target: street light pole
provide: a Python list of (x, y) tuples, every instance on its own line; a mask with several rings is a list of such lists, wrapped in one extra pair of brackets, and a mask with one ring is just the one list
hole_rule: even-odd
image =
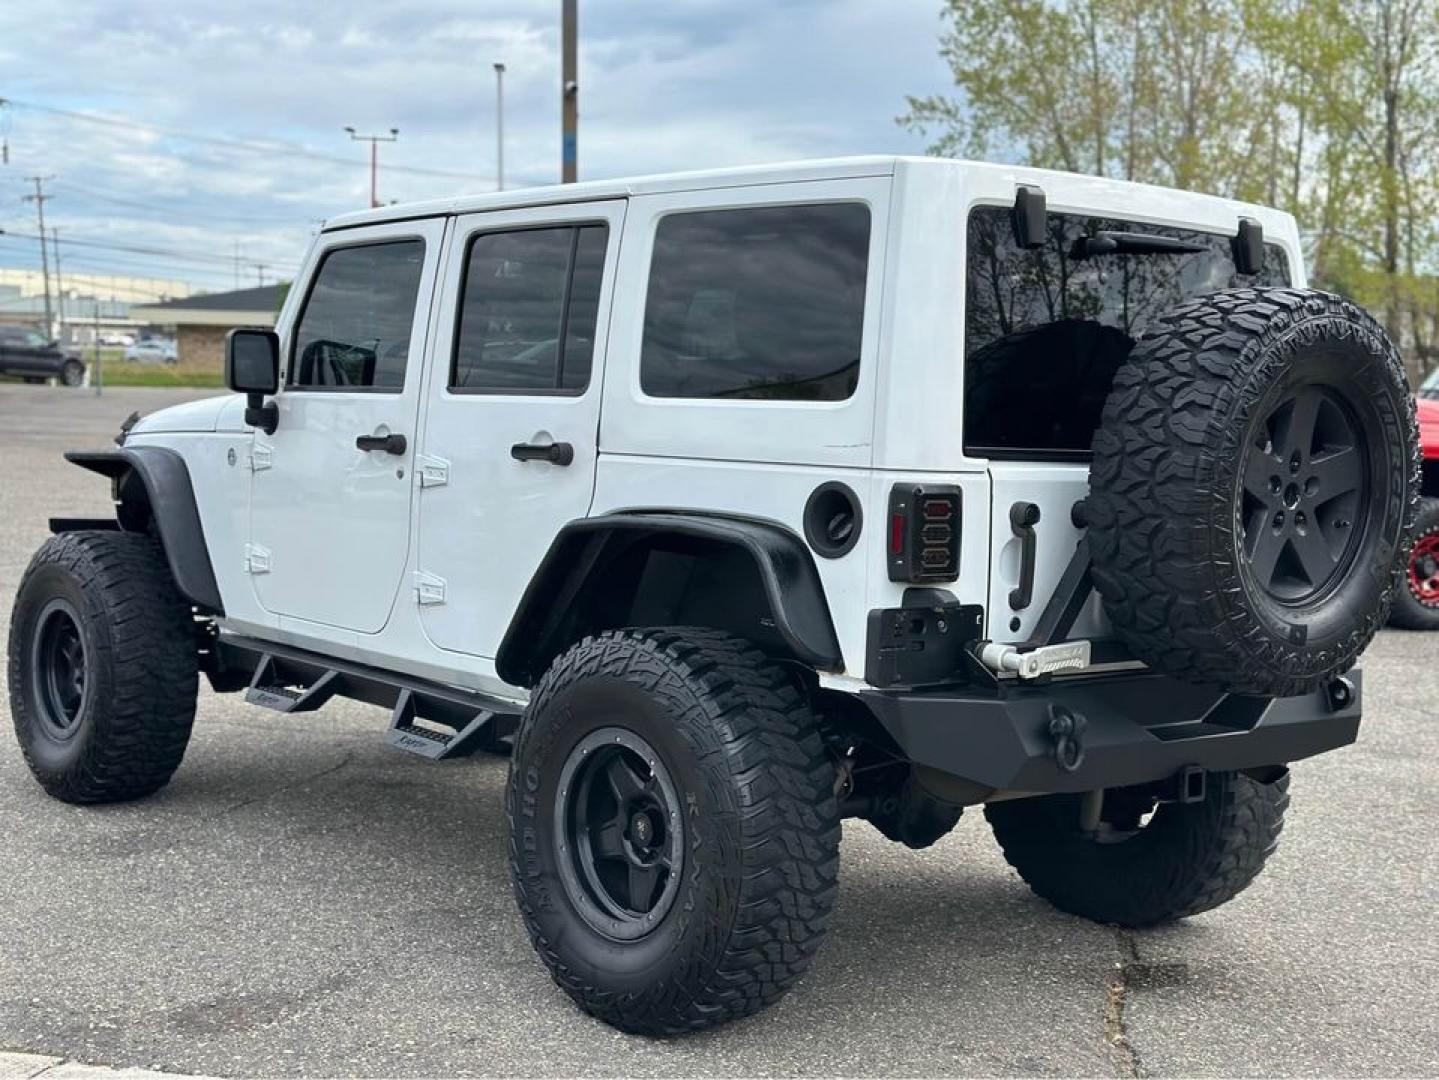
[(504, 117), (503, 94), (503, 78), (506, 68), (504, 62), (495, 62), (493, 66), (496, 73), (496, 126), (497, 148), (497, 191), (504, 191)]
[(378, 144), (382, 142), (397, 142), (399, 128), (391, 128), (388, 135), (364, 135), (358, 134), (355, 128), (347, 125), (344, 129), (353, 141), (365, 141), (370, 143), (370, 185), (371, 207), (376, 208), (381, 205), (378, 197), (377, 182)]

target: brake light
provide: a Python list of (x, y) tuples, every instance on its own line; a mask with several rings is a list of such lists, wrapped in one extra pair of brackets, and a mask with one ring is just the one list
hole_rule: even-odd
[(917, 583), (952, 581), (958, 577), (962, 511), (961, 489), (954, 486), (899, 484), (892, 487), (889, 503), (888, 564), (890, 581)]

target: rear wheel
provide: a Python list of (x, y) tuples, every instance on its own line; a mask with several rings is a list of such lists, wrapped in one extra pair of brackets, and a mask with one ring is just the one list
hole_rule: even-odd
[(85, 371), (84, 364), (74, 359), (65, 361), (61, 374), (61, 380), (66, 387), (79, 387), (83, 382)]
[(1006, 859), (1036, 894), (1065, 911), (1103, 923), (1132, 927), (1156, 925), (1210, 910), (1232, 899), (1255, 879), (1277, 844), (1289, 798), (1287, 773), (1268, 785), (1234, 772), (1207, 773), (1205, 799), (1194, 803), (1161, 803), (1142, 789), (1115, 789), (1105, 792), (1097, 828), (1085, 829), (1081, 813), (1082, 795), (1056, 795), (988, 804), (985, 812)]
[(1404, 578), (1405, 586), (1397, 596), (1391, 617), (1391, 623), (1399, 627), (1416, 630), (1439, 630), (1439, 498), (1426, 498), (1421, 503), (1414, 534), (1414, 542), (1406, 563)]
[(14, 729), (27, 764), (48, 793), (67, 802), (92, 803), (131, 799), (150, 794), (166, 784), (184, 756), (192, 725), (199, 681), (192, 613), (176, 590), (159, 545), (149, 536), (116, 532), (74, 532), (53, 537), (35, 554), (17, 592), (9, 639), (8, 682)]
[(720, 632), (686, 628), (607, 632), (580, 642), (557, 659), (535, 690), (516, 741), (505, 803), (511, 830), (511, 869), (519, 904), (533, 943), (557, 983), (585, 1010), (622, 1030), (659, 1035), (701, 1028), (754, 1012), (780, 997), (805, 971), (822, 940), (836, 892), (840, 827), (834, 768), (810, 709), (788, 674), (747, 643)]

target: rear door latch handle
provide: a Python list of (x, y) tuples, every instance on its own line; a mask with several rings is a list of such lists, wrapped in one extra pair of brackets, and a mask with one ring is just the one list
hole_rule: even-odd
[(407, 447), (407, 440), (404, 434), (361, 435), (356, 438), (355, 445), (358, 450), (366, 452), (375, 451), (382, 451), (389, 454), (399, 456), (405, 454)]
[(1021, 541), (1020, 566), (1020, 579), (1017, 587), (1010, 592), (1008, 599), (1011, 610), (1020, 611), (1030, 606), (1033, 595), (1037, 540), (1035, 528), (1041, 516), (1039, 507), (1031, 502), (1015, 502), (1010, 509), (1010, 522), (1012, 533)]
[(516, 443), (510, 449), (510, 456), (517, 461), (543, 461), (560, 466), (568, 466), (574, 461), (574, 451), (572, 445), (567, 442), (556, 442), (548, 444)]

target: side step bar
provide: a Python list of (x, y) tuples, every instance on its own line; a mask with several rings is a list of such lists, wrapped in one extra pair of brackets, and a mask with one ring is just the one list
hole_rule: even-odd
[(505, 752), (508, 748), (500, 741), (517, 731), (519, 716), (515, 704), (480, 693), (274, 643), (223, 634), (215, 646), (224, 669), (253, 671), (245, 696), (248, 702), (284, 713), (312, 712), (337, 695), (393, 710), (386, 740), (390, 746), (433, 760), (462, 756), (482, 750)]

